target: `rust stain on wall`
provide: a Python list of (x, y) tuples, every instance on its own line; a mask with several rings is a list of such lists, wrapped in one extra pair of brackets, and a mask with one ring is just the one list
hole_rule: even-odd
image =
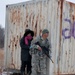
[(10, 15), (10, 17), (11, 23), (15, 24), (16, 23), (20, 24), (20, 21), (22, 21), (22, 16), (20, 15), (22, 15), (20, 10), (18, 9), (19, 10), (15, 9), (13, 9), (9, 12), (11, 12)]

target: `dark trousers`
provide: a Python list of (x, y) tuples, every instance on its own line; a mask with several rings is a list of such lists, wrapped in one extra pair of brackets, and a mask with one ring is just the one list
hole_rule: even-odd
[(27, 75), (30, 71), (31, 74), (31, 61), (21, 61), (21, 73), (25, 72), (25, 68), (27, 65)]

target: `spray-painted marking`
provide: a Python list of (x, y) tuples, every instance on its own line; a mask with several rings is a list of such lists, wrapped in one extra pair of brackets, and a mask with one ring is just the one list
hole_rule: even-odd
[[(74, 37), (75, 39), (75, 22), (72, 23), (70, 19), (65, 19), (65, 21), (69, 23), (70, 27), (69, 29), (67, 28), (63, 29), (62, 31), (62, 35), (63, 35), (65, 39), (71, 39), (69, 38)], [(68, 35), (65, 34), (68, 33)]]

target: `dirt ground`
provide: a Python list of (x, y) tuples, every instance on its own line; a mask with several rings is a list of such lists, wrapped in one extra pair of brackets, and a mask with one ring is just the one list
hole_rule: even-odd
[(4, 49), (0, 49), (0, 67), (4, 66)]

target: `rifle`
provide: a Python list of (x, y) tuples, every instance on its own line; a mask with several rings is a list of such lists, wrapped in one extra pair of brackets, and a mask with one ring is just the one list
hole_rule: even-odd
[(41, 46), (39, 42), (36, 42), (35, 44), (40, 46), (41, 47), (43, 52), (52, 62), (53, 63), (54, 63), (53, 60), (52, 60), (50, 55), (49, 54), (49, 49), (44, 46)]

